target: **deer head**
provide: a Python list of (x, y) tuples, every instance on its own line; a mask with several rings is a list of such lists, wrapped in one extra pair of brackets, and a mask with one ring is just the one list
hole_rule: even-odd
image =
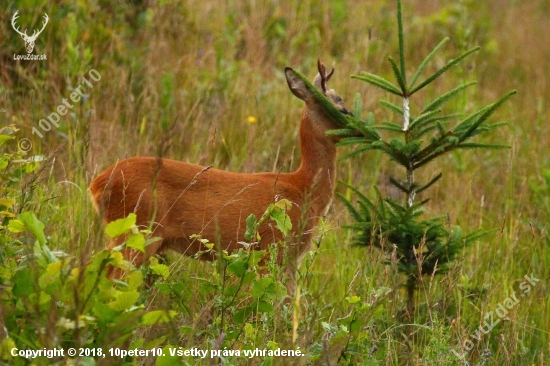
[(14, 30), (21, 35), (25, 43), (25, 47), (28, 53), (32, 53), (34, 48), (35, 42), (38, 36), (45, 28), (47, 24), (49, 19), (46, 13), (44, 15), (44, 22), (41, 30), (39, 31), (35, 30), (31, 36), (27, 35), (27, 31), (21, 32), (15, 23), (18, 16), (18, 12), (17, 10), (12, 18), (11, 23)]

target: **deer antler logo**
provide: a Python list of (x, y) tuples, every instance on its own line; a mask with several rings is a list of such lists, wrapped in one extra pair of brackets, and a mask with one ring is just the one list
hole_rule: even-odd
[(44, 22), (41, 30), (39, 31), (35, 30), (31, 36), (27, 35), (27, 31), (21, 32), (16, 25), (16, 20), (18, 16), (18, 11), (16, 11), (12, 18), (12, 22), (11, 23), (14, 30), (21, 35), (25, 43), (25, 47), (28, 53), (31, 54), (34, 48), (35, 42), (40, 33), (44, 30), (47, 24), (49, 19), (46, 13), (44, 15)]

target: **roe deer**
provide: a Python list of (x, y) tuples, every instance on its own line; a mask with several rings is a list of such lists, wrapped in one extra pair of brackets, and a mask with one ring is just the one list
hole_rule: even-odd
[[(294, 272), (297, 260), (311, 245), (312, 232), (318, 221), (326, 212), (332, 200), (336, 174), (336, 146), (339, 137), (325, 135), (326, 131), (337, 127), (324, 113), (313, 93), (291, 68), (286, 67), (285, 73), (288, 86), (294, 95), (305, 102), (300, 122), (301, 166), (293, 173), (235, 173), (163, 158), (149, 157), (134, 157), (120, 161), (99, 174), (91, 183), (90, 190), (94, 204), (106, 223), (121, 218), (132, 212), (136, 213), (138, 226), (148, 226), (152, 222), (153, 235), (163, 239), (147, 246), (145, 254), (128, 248), (123, 249), (124, 257), (139, 266), (146, 259), (163, 249), (171, 249), (190, 256), (206, 249), (199, 240), (189, 237), (196, 233), (230, 252), (243, 246), (237, 243), (245, 240), (246, 218), (253, 213), (259, 218), (271, 203), (283, 198), (292, 202), (292, 208), (287, 212), (293, 225), (293, 239), (288, 245), (289, 265), (287, 269), (289, 280), (287, 287), (290, 291), (294, 290)], [(342, 113), (351, 114), (337, 94), (326, 85), (334, 70), (327, 75), (324, 66), (318, 61), (318, 73), (313, 83), (333, 104)], [(267, 249), (270, 244), (275, 244), (284, 240), (283, 235), (266, 221), (259, 229), (261, 239), (254, 249)], [(107, 248), (112, 249), (122, 244), (126, 238), (120, 237), (111, 241)], [(121, 277), (121, 269), (114, 269), (115, 275), (111, 269), (110, 277)], [(279, 250), (278, 264), (282, 264), (283, 250)], [(213, 254), (200, 256), (206, 260), (213, 260)]]

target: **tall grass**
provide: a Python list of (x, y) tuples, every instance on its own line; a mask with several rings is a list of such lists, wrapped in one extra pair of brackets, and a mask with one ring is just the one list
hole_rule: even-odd
[[(119, 159), (136, 155), (158, 155), (240, 172), (291, 171), (299, 165), (298, 130), (301, 104), (288, 90), (282, 70), (288, 65), (313, 78), (318, 55), (325, 63), (337, 62), (331, 86), (350, 104), (356, 91), (362, 94), (364, 110), (373, 111), (380, 121), (391, 116), (376, 103), (382, 94), (348, 77), (360, 71), (391, 72), (386, 66), (386, 56), (397, 54), (394, 5), (384, 1), (323, 1), (251, 2), (239, 0), (224, 2), (183, 0), (174, 2), (55, 2), (48, 4), (10, 1), (0, 6), (0, 40), (0, 119), (3, 125), (15, 124), (21, 129), (17, 138), (29, 138), (34, 146), (29, 154), (49, 155), (52, 165), (42, 173), (29, 208), (44, 222), (51, 243), (83, 262), (107, 243), (98, 219), (93, 212), (85, 189), (99, 171)], [(550, 75), (550, 22), (550, 8), (545, 0), (473, 2), (409, 0), (403, 3), (409, 65), (417, 64), (446, 35), (452, 39), (438, 64), (474, 45), (481, 45), (481, 53), (437, 82), (436, 94), (466, 80), (479, 79), (478, 88), (465, 94), (461, 103), (466, 111), (491, 102), (512, 88), (519, 94), (499, 111), (497, 118), (510, 124), (495, 138), (508, 140), (510, 151), (479, 151), (448, 155), (430, 207), (435, 212), (446, 212), (452, 223), (467, 228), (498, 228), (498, 233), (468, 249), (454, 269), (443, 278), (427, 280), (417, 297), (417, 311), (426, 319), (412, 339), (405, 339), (399, 318), (404, 306), (405, 292), (398, 286), (402, 281), (396, 270), (381, 264), (386, 259), (380, 252), (349, 247), (349, 233), (340, 228), (349, 220), (342, 205), (336, 201), (319, 230), (318, 250), (304, 258), (301, 306), (297, 316), (298, 344), (308, 351), (328, 343), (335, 331), (322, 324), (334, 325), (351, 313), (354, 305), (345, 299), (354, 296), (381, 302), (381, 306), (353, 336), (364, 364), (462, 364), (450, 351), (465, 352), (470, 364), (544, 365), (550, 357), (549, 243), (547, 233), (550, 211), (542, 171), (550, 166)], [(516, 291), (527, 273), (541, 279), (497, 327), (477, 341), (468, 353), (462, 349), (463, 342), (484, 322), (484, 315)], [(353, 163), (339, 164), (339, 177), (360, 186), (369, 194), (373, 185), (387, 190), (388, 165), (375, 153)], [(102, 75), (83, 101), (41, 140), (31, 131), (68, 96), (92, 67)], [(13, 53), (24, 53), (22, 39), (12, 30), (8, 20), (19, 9), (23, 24), (39, 24), (42, 13), (47, 12), (51, 21), (38, 39), (34, 53), (47, 53), (48, 61), (13, 61)], [(194, 335), (180, 337), (182, 347), (206, 347), (208, 341), (195, 330), (209, 327), (215, 320), (208, 317), (209, 297), (189, 302), (192, 314), (179, 318), (176, 327), (191, 327)], [(196, 289), (193, 278), (210, 276), (213, 268), (188, 258), (168, 257), (181, 281)], [(284, 342), (291, 334), (290, 313), (282, 313), (262, 340)], [(331, 343), (327, 358), (336, 363), (338, 352), (346, 344)], [(378, 298), (372, 294), (385, 286), (394, 290)], [(151, 307), (160, 307), (153, 296), (144, 302)]]

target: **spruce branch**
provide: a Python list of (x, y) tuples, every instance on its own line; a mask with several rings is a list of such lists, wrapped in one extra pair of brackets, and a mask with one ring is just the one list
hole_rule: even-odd
[(459, 139), (459, 143), (464, 141), (471, 137), (471, 134), (484, 122), (494, 113), (497, 108), (513, 95), (517, 93), (516, 89), (507, 93), (496, 102), (491, 105), (468, 129)]
[(401, 1), (397, 1), (397, 12), (398, 28), (399, 50), (400, 68), (401, 74), (403, 81), (403, 85), (404, 96), (407, 97), (406, 90), (406, 75), (405, 58), (404, 41), (404, 37), (402, 17), (402, 12)]
[(422, 112), (420, 113), (425, 113), (429, 111), (433, 110), (439, 107), (443, 104), (451, 99), (457, 94), (461, 91), (469, 87), (470, 86), (477, 84), (476, 80), (466, 83), (459, 86), (437, 98), (424, 108)]
[[(424, 192), (442, 178), (441, 171), (422, 184), (415, 177), (415, 171), (444, 154), (460, 149), (499, 149), (508, 147), (503, 144), (488, 144), (472, 140), (475, 136), (495, 130), (504, 123), (485, 124), (486, 122), (503, 103), (517, 91), (511, 91), (492, 104), (486, 106), (463, 118), (461, 113), (442, 114), (442, 107), (451, 101), (466, 89), (477, 83), (473, 81), (465, 82), (427, 102), (417, 116), (415, 109), (413, 95), (434, 81), (451, 68), (479, 49), (475, 47), (453, 59), (419, 83), (420, 77), (438, 52), (450, 39), (445, 37), (424, 59), (407, 85), (401, 1), (397, 0), (397, 16), (399, 43), (399, 63), (391, 57), (387, 57), (398, 85), (379, 76), (365, 72), (352, 76), (400, 97), (403, 106), (384, 100), (380, 101), (381, 106), (395, 113), (400, 121), (386, 121), (376, 125), (372, 113), (368, 114), (367, 121), (356, 128), (364, 137), (344, 137), (338, 145), (356, 145), (355, 149), (340, 159), (346, 159), (374, 150), (380, 151), (404, 169), (404, 176), (401, 180), (391, 175), (388, 182), (405, 194), (404, 202), (398, 202), (390, 197), (383, 197), (375, 187), (376, 200), (370, 200), (356, 188), (346, 184), (356, 202), (339, 194), (354, 221), (351, 225), (344, 226), (354, 231), (354, 245), (373, 246), (392, 253), (397, 252), (397, 269), (406, 276), (407, 308), (410, 314), (414, 314), (414, 296), (419, 278), (425, 274), (444, 273), (462, 249), (486, 235), (489, 231), (475, 231), (469, 235), (463, 235), (460, 227), (449, 230), (442, 216), (422, 220), (424, 206), (430, 199), (416, 200), (417, 195)], [(354, 101), (354, 111), (361, 110), (361, 103)], [(385, 140), (385, 132), (398, 137)], [(460, 121), (451, 126), (451, 122), (461, 118)], [(345, 134), (346, 130), (340, 130), (338, 134)], [(348, 120), (352, 124), (357, 122)]]
[(449, 41), (449, 37), (445, 37), (430, 53), (423, 61), (414, 75), (409, 85), (408, 90), (412, 89), (423, 71), (428, 64), (433, 58), (438, 51)]
[(476, 47), (471, 49), (455, 59), (451, 60), (447, 64), (425, 80), (419, 85), (413, 89), (409, 91), (409, 95), (413, 94), (420, 90), (432, 82), (453, 66), (457, 64), (465, 58), (474, 52), (478, 51), (481, 47)]
[(404, 114), (403, 109), (395, 104), (385, 100), (381, 100), (380, 99), (379, 104), (396, 113), (402, 115)]
[(397, 64), (394, 59), (390, 56), (388, 59), (392, 67), (393, 72), (399, 86), (400, 86), (402, 95), (405, 96), (407, 95), (407, 91), (405, 82), (404, 78), (404, 74), (401, 74)]
[(379, 76), (366, 72), (362, 72), (358, 75), (352, 75), (351, 77), (355, 79), (361, 80), (369, 83), (384, 90), (396, 95), (401, 96), (401, 92), (398, 87), (394, 85), (389, 81)]

